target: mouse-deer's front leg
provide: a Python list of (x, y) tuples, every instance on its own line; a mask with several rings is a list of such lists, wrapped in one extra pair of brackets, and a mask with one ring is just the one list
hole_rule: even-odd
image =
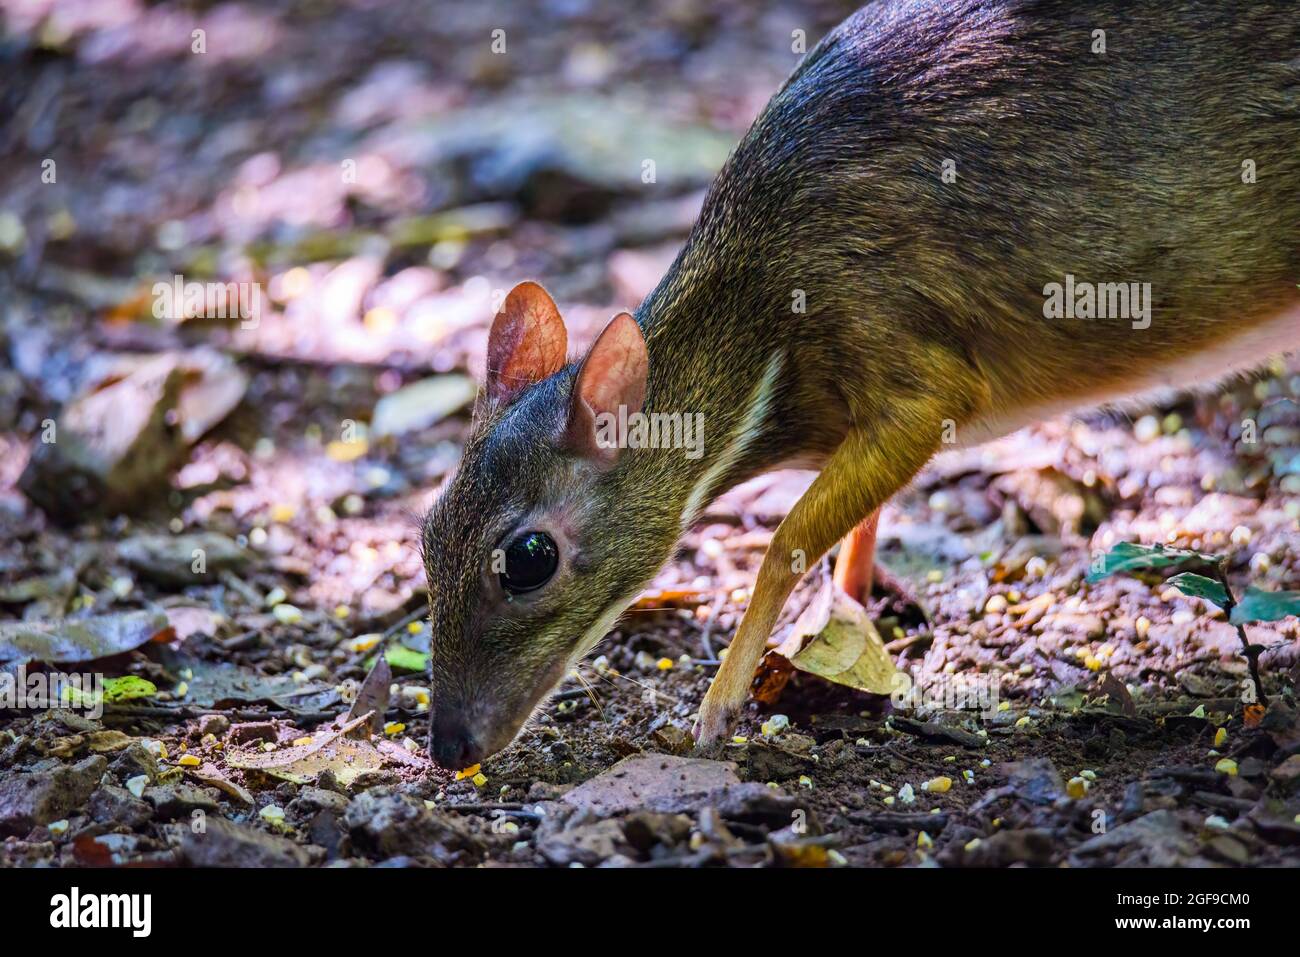
[(877, 509), (917, 473), (939, 447), (947, 418), (962, 422), (980, 389), (967, 379), (970, 390), (898, 402), (883, 421), (877, 418), (871, 431), (855, 426), (825, 464), (820, 474), (778, 527), (760, 568), (750, 603), (724, 660), (701, 705), (696, 731), (697, 745), (704, 746), (723, 737), (748, 695), (754, 672), (785, 602), (806, 569), (810, 568), (842, 537)]

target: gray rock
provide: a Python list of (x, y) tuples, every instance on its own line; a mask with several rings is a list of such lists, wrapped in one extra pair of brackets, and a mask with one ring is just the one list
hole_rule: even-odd
[(182, 535), (163, 535), (143, 534), (125, 540), (118, 545), (117, 552), (119, 557), (143, 576), (161, 584), (183, 586), (215, 581), (220, 572), (237, 569), (248, 563), (251, 554), (227, 536), (212, 531)]
[(806, 806), (806, 802), (793, 795), (756, 783), (746, 783), (708, 796), (708, 804), (716, 807), (720, 815), (728, 820), (770, 827), (781, 827), (791, 823), (795, 810), (805, 810), (807, 815), (806, 826), (809, 833), (820, 834), (820, 825), (812, 809)]
[(239, 867), (243, 868), (302, 867), (311, 862), (308, 852), (286, 838), (264, 832), (253, 827), (237, 824), (215, 816), (207, 816), (202, 829), (197, 831), (187, 824), (173, 825), (171, 833), (179, 836), (179, 855), (186, 864), (199, 867)]
[(219, 808), (218, 793), (214, 789), (194, 787), (186, 784), (168, 784), (145, 788), (143, 799), (153, 806), (158, 817), (168, 819), (190, 815), (197, 810), (206, 813), (216, 812)]
[(1173, 810), (1159, 809), (1090, 839), (1075, 847), (1073, 857), (1086, 858), (1110, 851), (1117, 852), (1118, 863), (1130, 866), (1185, 866), (1197, 851), (1197, 841)]
[(642, 159), (654, 159), (656, 195), (667, 195), (706, 185), (720, 168), (733, 144), (732, 137), (704, 127), (673, 123), (649, 114), (637, 104), (608, 97), (572, 94), (498, 99), (485, 107), (471, 107), (443, 116), (419, 129), (398, 134), (401, 141), (390, 145), (415, 161), (459, 172), (467, 180), (472, 200), (521, 197), (536, 216), (590, 219), (603, 212), (616, 196), (644, 193)]
[(150, 781), (156, 780), (158, 773), (157, 761), (154, 755), (140, 743), (135, 742), (119, 753), (112, 763), (112, 770), (123, 782), (142, 775), (147, 776)]
[(735, 763), (655, 754), (642, 754), (625, 758), (606, 771), (565, 794), (561, 800), (576, 808), (587, 808), (605, 816), (642, 808), (671, 813), (697, 809), (706, 795), (740, 784)]
[(621, 822), (614, 819), (605, 819), (563, 831), (539, 842), (538, 850), (547, 861), (556, 866), (569, 866), (576, 863), (592, 867), (618, 855), (625, 855), (631, 851), (625, 838)]
[(991, 867), (1004, 867), (1017, 864), (1039, 867), (1051, 865), (1056, 857), (1060, 842), (1050, 830), (1039, 828), (1023, 828), (999, 831), (986, 838), (982, 838), (979, 844), (955, 860), (964, 866)]
[(483, 849), (461, 820), (445, 814), (436, 814), (425, 807), (423, 801), (389, 787), (377, 787), (353, 797), (348, 806), (343, 820), (356, 846), (383, 857), (429, 855), (442, 862), (449, 862), (461, 857), (478, 859)]
[(289, 810), (309, 813), (324, 810), (333, 812), (340, 815), (344, 813), (349, 803), (347, 797), (342, 794), (312, 786), (304, 786), (289, 806)]
[(751, 742), (746, 747), (746, 767), (747, 775), (751, 780), (760, 782), (779, 781), (798, 776), (812, 769), (816, 763), (809, 752), (787, 747), (779, 743)]
[(627, 842), (641, 853), (647, 853), (656, 845), (675, 846), (688, 838), (692, 827), (692, 821), (688, 816), (680, 814), (666, 814), (644, 811), (631, 813), (623, 822), (623, 834)]
[(103, 785), (91, 796), (88, 808), (91, 818), (97, 823), (112, 825), (121, 825), (132, 830), (150, 821), (154, 814), (147, 803), (137, 798), (124, 788), (113, 785)]
[(1064, 788), (1063, 779), (1051, 760), (1046, 758), (1034, 758), (1000, 765), (999, 769), (1016, 795), (1029, 803), (1043, 805), (1050, 804), (1063, 794)]
[(97, 755), (89, 757), (74, 765), (63, 765), (43, 771), (13, 775), (0, 782), (0, 835), (24, 835), (35, 826), (62, 819), (85, 802), (97, 786), (107, 767), (107, 759)]

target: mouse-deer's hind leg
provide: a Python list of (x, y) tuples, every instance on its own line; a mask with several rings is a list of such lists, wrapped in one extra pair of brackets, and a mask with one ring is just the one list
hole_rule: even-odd
[(875, 557), (877, 532), (881, 508), (877, 508), (864, 520), (857, 525), (842, 539), (833, 574), (834, 583), (848, 595), (860, 603), (864, 603), (870, 598), (875, 578)]
[(834, 585), (860, 604), (866, 605), (876, 588), (904, 606), (922, 607), (920, 601), (909, 585), (876, 560), (878, 527), (882, 509), (878, 508), (850, 531), (841, 541), (833, 575)]

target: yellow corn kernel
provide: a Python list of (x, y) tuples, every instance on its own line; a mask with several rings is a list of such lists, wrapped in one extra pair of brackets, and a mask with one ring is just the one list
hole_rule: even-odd
[(455, 779), (457, 781), (472, 777), (479, 773), (481, 765), (476, 763), (468, 768), (456, 772)]
[(1227, 758), (1223, 758), (1216, 763), (1215, 767), (1215, 771), (1229, 776), (1236, 776), (1238, 772), (1238, 768), (1237, 764), (1233, 759)]
[(178, 760), (178, 765), (185, 767), (197, 767), (201, 765), (201, 760), (197, 755), (189, 754), (184, 754)]
[(674, 667), (674, 663), (672, 659), (667, 657), (662, 657), (656, 661), (656, 665), (657, 669), (663, 671), (669, 670)]
[(1228, 733), (1225, 728), (1221, 727), (1217, 729), (1214, 739), (1214, 745), (1217, 749), (1221, 747), (1228, 741)]
[(482, 788), (487, 784), (488, 780), (481, 772), (473, 775), (472, 782), (476, 787)]
[(953, 781), (947, 776), (938, 776), (922, 783), (922, 790), (934, 793), (944, 793), (950, 790)]
[(1080, 776), (1072, 777), (1067, 783), (1066, 788), (1068, 796), (1074, 799), (1081, 799), (1086, 795), (1089, 787), (1089, 782), (1084, 778)]
[(382, 634), (376, 633), (371, 633), (358, 636), (351, 639), (345, 643), (346, 650), (363, 653), (372, 650), (381, 642), (383, 638)]
[(384, 725), (384, 731), (387, 736), (395, 736), (402, 733), (406, 728), (406, 724), (399, 722), (389, 722)]

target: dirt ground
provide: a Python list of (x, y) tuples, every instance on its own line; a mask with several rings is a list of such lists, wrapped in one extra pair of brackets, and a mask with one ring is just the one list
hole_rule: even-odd
[[(768, 537), (810, 476), (778, 472), (714, 502), (658, 581), (508, 750), (459, 776), (426, 758), (428, 625), (416, 530), (437, 486), (456, 464), (496, 292), (523, 278), (541, 278), (563, 307), (576, 346), (653, 287), (687, 232), (711, 173), (794, 63), (793, 30), (813, 44), (852, 4), (657, 3), (631, 22), (617, 8), (579, 2), (488, 4), (76, 4), (55, 1), (7, 11), (0, 159), (15, 174), (0, 185), (0, 667), (138, 676), (153, 690), (108, 701), (98, 718), (78, 709), (0, 708), (0, 865), (663, 866), (1271, 866), (1300, 864), (1300, 728), (1294, 713), (1300, 654), (1297, 618), (1250, 626), (1269, 702), (1259, 718), (1237, 631), (1220, 612), (1149, 575), (1083, 580), (1099, 554), (1122, 541), (1158, 543), (1226, 555), (1233, 587), (1297, 588), (1300, 535), (1300, 362), (1278, 362), (1256, 376), (1149, 409), (1048, 422), (977, 449), (945, 453), (884, 511), (881, 556), (908, 594), (882, 589), (868, 609), (896, 665), (923, 688), (974, 686), (995, 697), (975, 707), (910, 708), (797, 671), (769, 704), (751, 703), (733, 740), (702, 756), (691, 752), (691, 719), (741, 615)], [(172, 278), (257, 283), (268, 299), (257, 322), (156, 316), (154, 282)], [(116, 435), (116, 469), (92, 476), (46, 433), (75, 434), (80, 420)], [(794, 594), (775, 644), (828, 583), (824, 564)], [(343, 733), (340, 721), (369, 707), (383, 719)], [(362, 688), (381, 648), (394, 673)], [(656, 156), (656, 182), (620, 156)]]

